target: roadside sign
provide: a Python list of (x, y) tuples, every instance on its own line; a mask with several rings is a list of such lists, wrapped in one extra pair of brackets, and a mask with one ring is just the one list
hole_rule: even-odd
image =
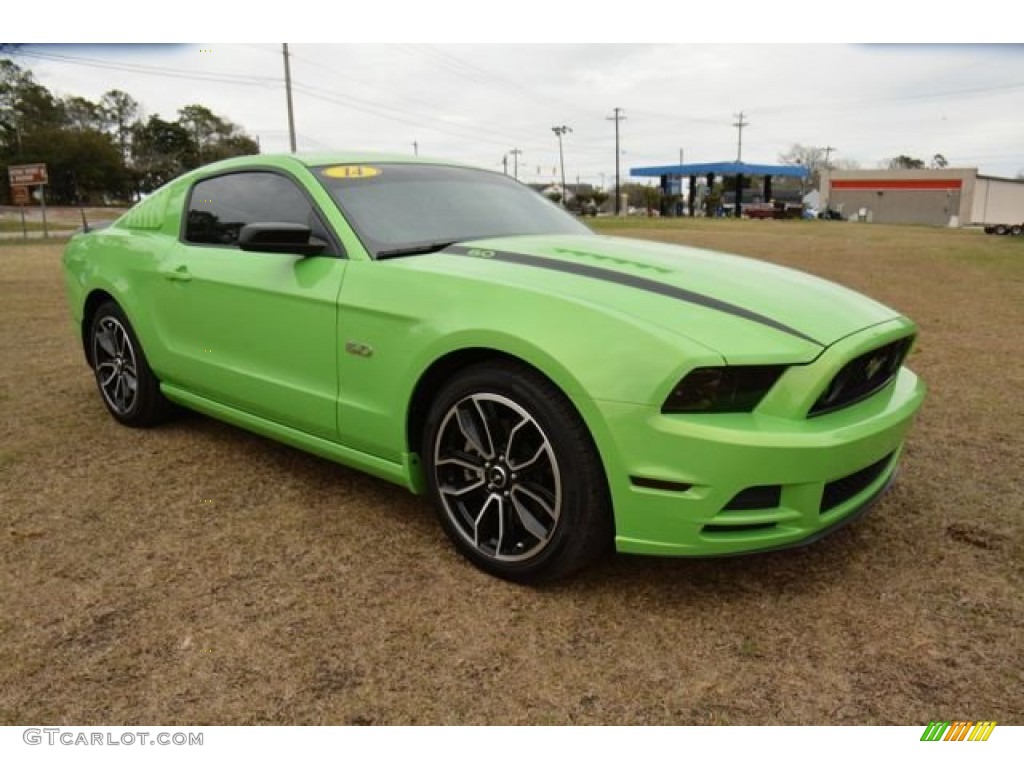
[(35, 163), (31, 164), (8, 166), (9, 178), (12, 187), (19, 186), (32, 186), (46, 184), (48, 183), (48, 175), (46, 163)]
[(29, 204), (29, 188), (26, 186), (12, 186), (13, 200), (13, 204), (19, 206), (24, 206)]

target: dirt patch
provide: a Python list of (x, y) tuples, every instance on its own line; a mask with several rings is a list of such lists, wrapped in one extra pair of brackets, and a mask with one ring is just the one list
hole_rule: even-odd
[(1024, 242), (955, 231), (817, 222), (704, 222), (610, 223), (613, 233), (718, 248), (794, 266), (852, 286), (904, 311), (921, 325), (920, 347), (910, 363), (930, 385), (930, 396), (912, 434), (899, 483), (865, 519), (806, 550), (726, 560), (694, 561), (612, 557), (571, 581), (538, 591), (502, 583), (478, 572), (451, 551), (425, 502), (382, 482), (197, 415), (151, 431), (125, 430), (106, 415), (83, 361), (63, 296), (57, 246), (7, 246), (0, 256), (0, 555), (0, 723), (242, 724), (567, 723), (592, 724), (923, 724), (935, 718), (990, 719), (1024, 725), (1022, 472), (1024, 464), (1024, 341)]

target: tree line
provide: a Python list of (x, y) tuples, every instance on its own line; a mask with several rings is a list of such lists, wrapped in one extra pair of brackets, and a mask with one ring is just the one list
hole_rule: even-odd
[[(130, 202), (188, 170), (216, 160), (259, 152), (258, 144), (237, 125), (197, 103), (179, 108), (177, 120), (166, 121), (157, 114), (145, 115), (139, 102), (129, 94), (117, 89), (106, 92), (97, 103), (78, 96), (59, 97), (36, 81), (32, 73), (9, 59), (0, 59), (0, 171), (10, 165), (42, 162), (48, 165), (47, 200), (57, 204), (104, 204)], [(0, 202), (9, 203), (13, 200), (6, 172), (0, 181)]]

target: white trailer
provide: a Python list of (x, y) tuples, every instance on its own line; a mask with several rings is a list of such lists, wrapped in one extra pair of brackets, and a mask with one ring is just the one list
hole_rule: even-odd
[(1007, 235), (1021, 235), (1024, 230), (1024, 181), (1003, 179), (978, 175), (975, 181), (972, 210), (972, 223), (982, 225), (986, 234)]

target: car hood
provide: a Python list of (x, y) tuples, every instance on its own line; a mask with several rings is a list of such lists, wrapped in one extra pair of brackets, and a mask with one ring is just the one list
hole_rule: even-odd
[[(745, 359), (785, 351), (811, 360), (825, 347), (857, 331), (899, 317), (897, 312), (851, 290), (811, 275), (762, 261), (702, 249), (596, 235), (559, 235), (492, 238), (456, 244), (440, 252), (438, 266), (510, 284), (528, 286), (531, 290), (572, 295), (665, 327), (722, 352), (739, 352)], [(467, 267), (467, 257), (477, 262), (488, 262)]]

